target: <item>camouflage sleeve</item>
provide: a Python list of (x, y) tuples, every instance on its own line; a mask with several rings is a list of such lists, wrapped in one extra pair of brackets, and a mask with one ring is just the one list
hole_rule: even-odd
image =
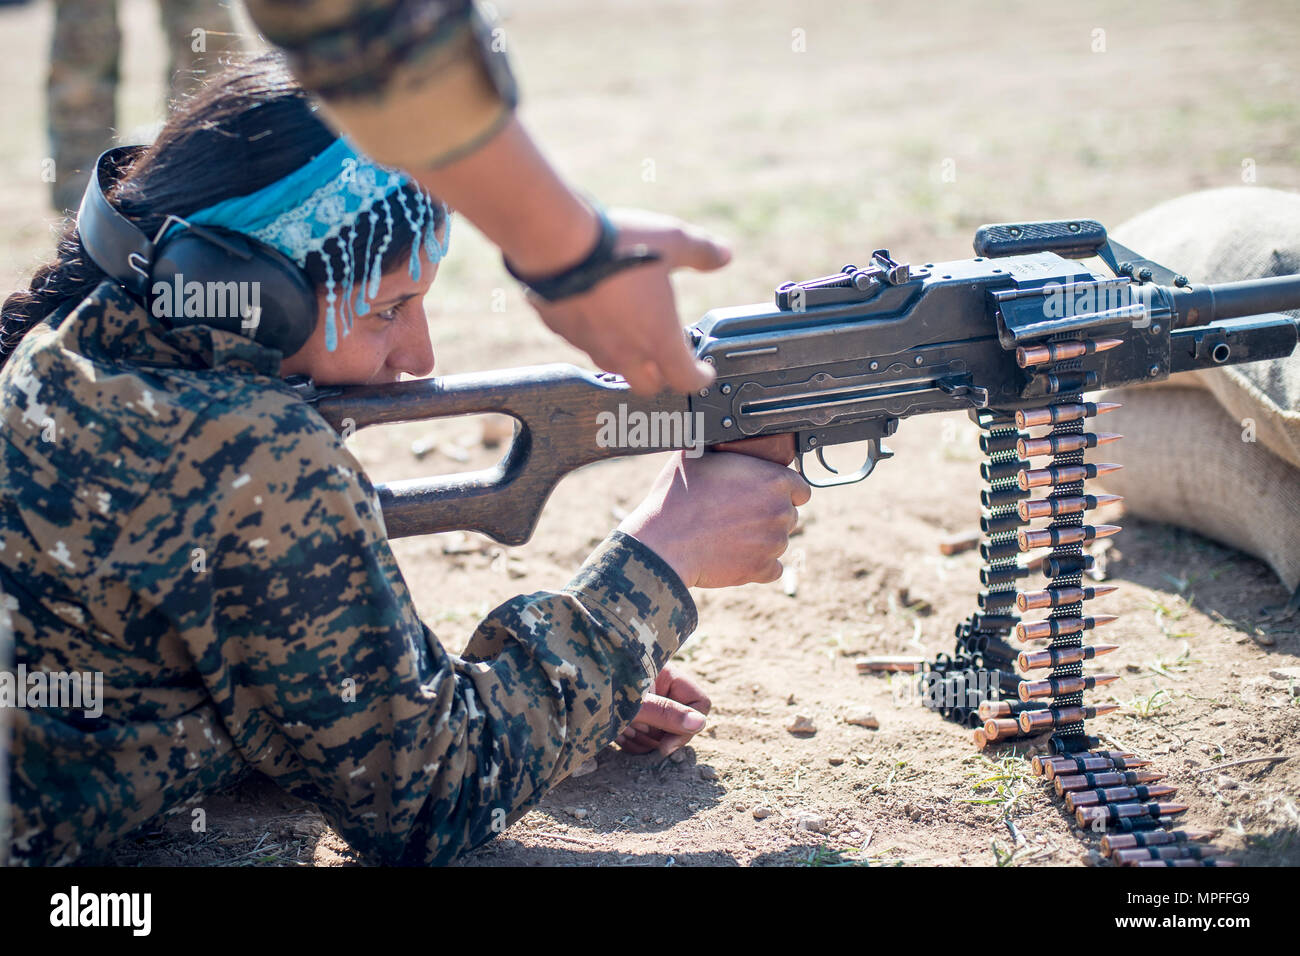
[(314, 412), (302, 406), (280, 410), (268, 423), (274, 432), (254, 440), (256, 428), (205, 445), (216, 450), (202, 470), (223, 488), (214, 526), (211, 572), (211, 640), (190, 649), (232, 735), (247, 760), (297, 795), (317, 804), (358, 851), (385, 862), (445, 862), (503, 830), (581, 762), (609, 742), (630, 722), (649, 683), (696, 624), (695, 604), (677, 576), (646, 546), (615, 531), (562, 590), (518, 596), (495, 610), (477, 629), (463, 658), (448, 654), (419, 620), (385, 536), (374, 492), (358, 464)]
[(499, 31), (490, 27), (470, 0), (246, 0), (247, 10), (268, 39), (286, 51), (291, 67), (303, 86), (320, 97), (330, 118), (361, 150), (378, 161), (410, 170), (438, 165), (473, 151), (503, 126), (517, 105), (518, 95)]

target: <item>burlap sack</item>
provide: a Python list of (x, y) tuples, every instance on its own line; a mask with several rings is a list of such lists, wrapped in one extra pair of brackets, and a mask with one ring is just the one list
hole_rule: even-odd
[[(1126, 406), (1099, 421), (1096, 428), (1126, 435), (1103, 456), (1126, 466), (1100, 483), (1107, 491), (1124, 496), (1128, 513), (1184, 526), (1255, 556), (1268, 564), (1291, 590), (1300, 584), (1300, 351), (1287, 359), (1186, 373), (1160, 385), (1110, 390), (1099, 397)], [(1250, 187), (1198, 192), (1162, 204), (1112, 230), (1116, 239), (1142, 255), (1201, 281), (1223, 281), (1300, 272), (1300, 195)]]

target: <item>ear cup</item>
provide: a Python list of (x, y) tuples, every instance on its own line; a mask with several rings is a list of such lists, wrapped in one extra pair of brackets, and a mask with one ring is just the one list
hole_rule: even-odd
[(173, 326), (205, 325), (243, 335), (288, 357), (298, 351), (309, 339), (316, 325), (318, 302), (315, 290), (304, 271), (278, 251), (237, 232), (216, 227), (183, 225), (173, 237), (164, 240), (155, 251), (145, 300), (153, 315)]

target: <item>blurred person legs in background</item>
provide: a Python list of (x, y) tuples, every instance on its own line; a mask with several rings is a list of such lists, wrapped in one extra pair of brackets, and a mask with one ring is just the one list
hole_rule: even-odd
[[(51, 200), (56, 212), (76, 211), (96, 157), (114, 143), (117, 120), (115, 99), (119, 82), (122, 36), (117, 0), (54, 0), (54, 23), (47, 91), (48, 125), (54, 168)], [(218, 68), (220, 56), (240, 48), (228, 0), (157, 0), (169, 54), (167, 69), (169, 101), (193, 92), (209, 71)]]

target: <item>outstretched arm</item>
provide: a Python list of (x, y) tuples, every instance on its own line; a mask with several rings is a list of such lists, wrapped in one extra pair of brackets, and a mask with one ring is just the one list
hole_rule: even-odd
[[(475, 224), (502, 251), (520, 274), (534, 278), (557, 274), (583, 261), (595, 245), (600, 230), (595, 212), (558, 174), (514, 114), (519, 96), (498, 35), (465, 0), (248, 0), (248, 10), (269, 39), (284, 49), (300, 82), (319, 96), (331, 121), (373, 159), (404, 169)], [(614, 223), (625, 231), (619, 251), (640, 244), (663, 255), (660, 261), (617, 273), (584, 293), (539, 308), (546, 325), (589, 354), (600, 367), (623, 375), (635, 391), (650, 395), (666, 386), (684, 392), (706, 386), (713, 371), (693, 359), (682, 335), (668, 274), (672, 268), (715, 269), (725, 264), (731, 255), (724, 245), (681, 222), (660, 217), (626, 222), (615, 215)]]

